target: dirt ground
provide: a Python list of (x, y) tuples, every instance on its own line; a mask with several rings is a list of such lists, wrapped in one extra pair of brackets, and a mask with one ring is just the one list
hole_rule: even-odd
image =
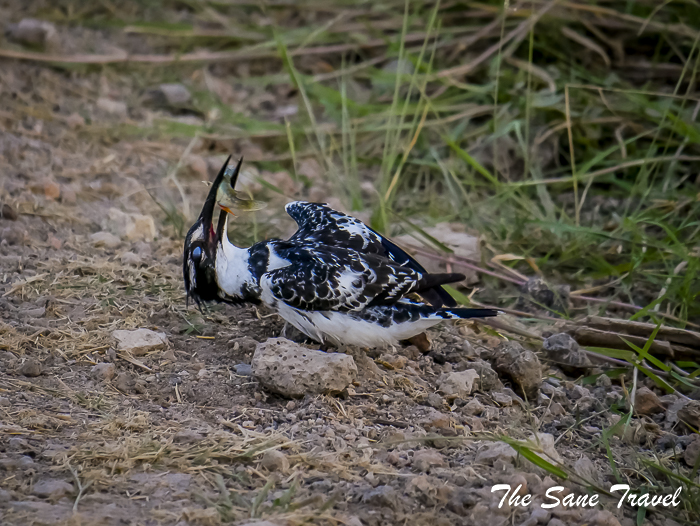
[[(0, 69), (0, 200), (4, 206), (0, 226), (0, 522), (7, 525), (200, 525), (270, 521), (262, 524), (426, 525), (577, 524), (633, 526), (637, 511), (605, 496), (595, 508), (498, 506), (502, 493), (490, 493), (493, 484), (509, 483), (541, 500), (546, 489), (560, 484), (579, 496), (587, 490), (571, 481), (557, 481), (495, 439), (502, 434), (521, 440), (540, 432), (541, 447), (560, 456), (562, 463), (607, 488), (616, 482), (600, 434), (620, 417), (610, 406), (626, 407), (621, 383), (581, 386), (544, 361), (544, 381), (537, 399), (525, 404), (505, 378), (492, 377), (487, 362), (505, 336), (474, 323), (431, 331), (432, 351), (425, 355), (413, 346), (371, 353), (353, 351), (359, 370), (358, 383), (342, 397), (313, 396), (291, 401), (264, 391), (246, 371), (257, 343), (280, 335), (282, 324), (275, 315), (249, 307), (213, 306), (203, 314), (185, 304), (181, 264), (183, 233), (166, 205), (187, 197), (191, 221), (207, 189), (200, 181), (211, 177), (226, 153), (245, 154), (251, 162), (266, 156), (266, 142), (165, 139), (129, 133), (162, 114), (183, 122), (204, 117), (146, 105), (149, 74), (121, 76), (118, 69), (59, 69), (3, 59)], [(624, 480), (640, 485), (636, 450), (649, 448), (671, 463), (661, 417), (634, 419), (627, 437), (610, 436), (610, 447)], [(165, 332), (169, 348), (137, 357), (116, 353), (111, 335), (114, 330), (142, 328)], [(483, 363), (485, 385), (466, 399), (450, 399), (437, 392), (440, 375), (473, 367)], [(250, 112), (270, 112), (288, 98), (283, 89), (248, 102)], [(267, 209), (263, 229), (285, 234), (279, 197)], [(648, 511), (643, 524), (672, 525), (680, 513)], [(205, 73), (227, 84), (235, 72), (212, 69)], [(205, 70), (193, 68), (192, 77), (196, 83)]]

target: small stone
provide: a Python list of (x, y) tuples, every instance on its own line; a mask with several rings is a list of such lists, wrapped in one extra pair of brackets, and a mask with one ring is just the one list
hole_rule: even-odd
[(396, 354), (387, 354), (380, 355), (379, 361), (387, 363), (395, 369), (404, 369), (408, 361), (408, 357)]
[(191, 154), (187, 160), (187, 165), (190, 170), (203, 180), (209, 180), (209, 174), (208, 163), (203, 157), (199, 155)]
[(133, 252), (129, 251), (120, 255), (120, 260), (123, 265), (139, 266), (142, 261), (141, 257)]
[(546, 338), (543, 343), (543, 349), (550, 359), (566, 372), (573, 373), (581, 369), (586, 369), (592, 367), (592, 363), (586, 354), (580, 348), (579, 344), (567, 333), (559, 333)]
[(531, 514), (531, 518), (536, 520), (538, 524), (546, 524), (550, 521), (551, 513), (546, 509), (541, 507), (537, 507), (533, 509)]
[(427, 430), (435, 429), (438, 430), (449, 428), (451, 421), (449, 416), (433, 408), (427, 408), (428, 410), (427, 414), (417, 420), (417, 423)]
[(117, 236), (125, 238), (130, 241), (144, 241), (149, 242), (153, 241), (157, 233), (154, 220), (152, 216), (132, 213), (127, 213), (113, 207), (108, 210), (102, 226)]
[(416, 470), (422, 472), (427, 472), (433, 467), (445, 467), (447, 464), (442, 454), (433, 449), (424, 449), (415, 452), (412, 461), (412, 467)]
[(105, 113), (121, 117), (126, 117), (128, 109), (126, 104), (122, 101), (116, 101), (106, 97), (102, 97), (97, 100), (97, 108), (105, 112)]
[(373, 506), (382, 507), (388, 507), (395, 511), (398, 507), (398, 496), (395, 490), (391, 486), (381, 485), (368, 491), (362, 496), (362, 502)]
[(577, 475), (584, 479), (584, 480), (594, 484), (598, 482), (598, 475), (595, 466), (589, 457), (584, 454), (579, 458), (574, 464), (573, 468)]
[(505, 463), (515, 464), (514, 463), (518, 453), (509, 445), (502, 442), (494, 442), (488, 444), (477, 453), (476, 458), (476, 462), (480, 462), (492, 466), (498, 461)]
[(119, 390), (123, 392), (128, 393), (134, 391), (136, 383), (134, 378), (129, 372), (123, 372), (116, 376), (116, 380), (114, 382), (115, 387)]
[(678, 410), (677, 414), (679, 420), (691, 426), (695, 429), (700, 429), (700, 401), (692, 400), (683, 407)]
[(0, 397), (0, 407), (8, 407), (12, 405), (12, 404), (9, 398), (5, 397)]
[(270, 472), (280, 471), (281, 472), (286, 472), (289, 468), (289, 462), (285, 454), (278, 450), (269, 450), (263, 454), (261, 461), (261, 467)]
[(103, 381), (111, 380), (115, 374), (115, 365), (111, 363), (103, 362), (104, 363), (99, 363), (92, 367), (91, 374), (96, 378)]
[(113, 331), (112, 336), (117, 342), (117, 349), (120, 351), (130, 351), (134, 356), (144, 355), (150, 352), (164, 350), (169, 342), (164, 332), (157, 332), (147, 329), (141, 328), (133, 330), (117, 330)]
[(3, 228), (0, 232), (0, 242), (6, 243), (6, 244), (11, 246), (16, 245), (23, 245), (26, 237), (26, 232), (21, 226), (17, 225)]
[(183, 444), (188, 444), (200, 442), (204, 437), (198, 432), (194, 430), (190, 429), (185, 429), (177, 432), (173, 437), (173, 442)]
[(18, 215), (15, 209), (5, 202), (0, 209), (0, 218), (9, 220), (14, 221), (18, 219)]
[(536, 354), (531, 351), (524, 349), (518, 342), (512, 341), (501, 343), (496, 349), (493, 354), (494, 364), (496, 371), (509, 377), (513, 382), (522, 392), (528, 400), (536, 400), (539, 388), (542, 378), (542, 370), (540, 362)]
[(85, 126), (85, 119), (78, 113), (74, 112), (66, 118), (66, 123), (70, 128), (74, 130), (81, 127)]
[(243, 376), (252, 376), (253, 373), (251, 365), (243, 363), (234, 366), (235, 369), (237, 374)]
[(42, 371), (42, 363), (35, 359), (36, 358), (28, 357), (20, 367), (19, 372), (23, 375), (27, 377), (37, 377), (41, 375)]
[(49, 199), (56, 200), (60, 197), (61, 193), (61, 188), (59, 184), (55, 181), (50, 179), (46, 179), (43, 184), (43, 189), (45, 197)]
[(445, 407), (445, 401), (438, 393), (432, 393), (428, 395), (426, 401), (427, 405), (439, 410)]
[(357, 368), (351, 356), (339, 353), (328, 353), (308, 349), (285, 338), (271, 338), (257, 345), (251, 364), (254, 377), (267, 389), (289, 397), (302, 397), (307, 394), (337, 393), (343, 391), (357, 377)]
[(488, 362), (481, 360), (473, 362), (464, 362), (458, 366), (464, 369), (474, 369), (479, 375), (478, 381), (474, 385), (482, 391), (499, 391), (503, 389), (503, 385), (499, 378), (497, 373), (492, 368)]
[(426, 334), (425, 333), (421, 333), (417, 335), (410, 338), (406, 340), (409, 344), (414, 346), (422, 353), (426, 353), (430, 352), (431, 347), (431, 343)]
[(46, 479), (42, 479), (35, 483), (32, 489), (32, 494), (42, 498), (58, 498), (72, 494), (74, 490), (73, 485), (63, 480), (47, 478)]
[(462, 409), (462, 413), (468, 416), (477, 416), (483, 413), (485, 408), (481, 402), (475, 398), (467, 403)]
[(510, 407), (513, 403), (513, 398), (509, 395), (505, 393), (501, 392), (491, 392), (491, 398), (497, 403), (501, 406), (506, 407)]
[(164, 96), (168, 104), (176, 106), (186, 103), (191, 99), (191, 95), (187, 88), (183, 85), (178, 83), (168, 83), (159, 85), (160, 91)]
[(529, 441), (538, 446), (541, 450), (540, 455), (544, 455), (549, 461), (562, 462), (562, 459), (556, 450), (554, 437), (550, 434), (541, 432), (530, 436)]
[(55, 237), (54, 235), (50, 234), (48, 237), (47, 241), (50, 246), (55, 250), (59, 250), (63, 244), (61, 240)]
[(111, 233), (102, 231), (91, 234), (89, 238), (92, 244), (96, 247), (103, 246), (107, 248), (114, 248), (118, 247), (121, 243), (121, 239)]
[(610, 377), (608, 375), (604, 374), (600, 374), (596, 380), (596, 387), (610, 388), (612, 385), (612, 381)]
[(11, 41), (27, 46), (39, 48), (44, 48), (49, 44), (55, 44), (57, 41), (57, 31), (54, 25), (45, 21), (32, 18), (25, 18), (17, 24), (11, 24), (7, 27), (6, 34)]
[(641, 415), (649, 415), (664, 412), (666, 409), (656, 394), (647, 387), (642, 387), (636, 390), (634, 406), (636, 412)]
[(474, 383), (479, 377), (479, 373), (472, 369), (470, 369), (460, 372), (455, 372), (443, 374), (438, 381), (439, 389), (446, 395), (448, 399), (461, 398), (465, 399), (471, 394)]
[(695, 435), (690, 443), (686, 447), (683, 458), (687, 465), (691, 467), (691, 468), (695, 466), (697, 462), (700, 455), (700, 435)]

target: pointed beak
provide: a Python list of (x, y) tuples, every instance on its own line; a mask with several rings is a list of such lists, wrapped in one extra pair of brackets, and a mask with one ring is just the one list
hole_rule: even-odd
[(206, 231), (205, 237), (206, 241), (206, 247), (210, 253), (215, 250), (217, 241), (216, 234), (213, 223), (213, 216), (216, 205), (217, 197), (217, 192), (224, 178), (231, 156), (229, 156), (220, 170), (210, 189), (200, 214), (199, 220)]

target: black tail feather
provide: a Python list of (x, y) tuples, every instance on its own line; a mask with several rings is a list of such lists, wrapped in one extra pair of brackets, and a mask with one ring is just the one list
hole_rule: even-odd
[(484, 309), (462, 308), (452, 308), (448, 309), (443, 309), (444, 312), (448, 313), (457, 318), (464, 319), (472, 318), (476, 318), (493, 317), (498, 315), (500, 311), (493, 309)]

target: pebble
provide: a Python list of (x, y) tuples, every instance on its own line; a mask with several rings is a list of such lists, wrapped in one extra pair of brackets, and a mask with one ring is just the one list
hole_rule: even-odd
[(12, 405), (12, 404), (9, 398), (5, 397), (0, 397), (0, 407), (8, 407)]
[(0, 218), (6, 219), (8, 220), (15, 221), (18, 219), (18, 215), (14, 208), (5, 202), (0, 209)]
[(687, 446), (684, 452), (684, 460), (689, 467), (694, 467), (700, 455), (700, 436), (695, 435), (692, 440)]
[(181, 105), (186, 103), (191, 99), (191, 95), (188, 89), (183, 85), (179, 83), (164, 83), (159, 86), (160, 91), (164, 97), (168, 104), (175, 106)]
[(107, 211), (102, 227), (117, 236), (125, 238), (130, 241), (143, 241), (150, 242), (154, 240), (157, 234), (154, 220), (152, 216), (148, 215), (133, 213), (127, 213), (117, 208), (112, 207)]
[(0, 242), (5, 243), (10, 246), (23, 244), (26, 236), (26, 232), (21, 226), (17, 225), (18, 226), (12, 226), (6, 227), (0, 230)]
[(43, 184), (43, 188), (45, 197), (49, 199), (56, 200), (60, 198), (61, 192), (61, 188), (59, 184), (55, 181), (51, 179), (46, 179)]
[(32, 47), (44, 48), (49, 44), (57, 44), (57, 31), (54, 25), (45, 21), (32, 18), (24, 18), (19, 23), (7, 25), (6, 34), (8, 39), (20, 44)]
[(134, 356), (144, 355), (150, 352), (164, 350), (169, 342), (164, 332), (157, 332), (143, 328), (131, 330), (116, 330), (112, 332), (112, 337), (116, 340), (118, 350), (131, 352)]
[(476, 416), (482, 414), (484, 410), (484, 405), (475, 398), (467, 403), (461, 410), (463, 414), (470, 416)]
[(493, 354), (494, 364), (496, 371), (507, 376), (512, 380), (514, 384), (520, 388), (528, 400), (536, 400), (539, 387), (542, 382), (542, 368), (539, 360), (536, 354), (531, 351), (524, 349), (518, 342), (512, 341), (501, 343), (496, 349)]
[(641, 415), (649, 415), (664, 412), (665, 408), (657, 395), (653, 391), (646, 387), (642, 387), (636, 390), (634, 406), (636, 412)]
[(121, 243), (121, 239), (113, 234), (109, 232), (104, 231), (100, 231), (92, 234), (88, 237), (93, 246), (98, 247), (103, 246), (107, 248), (114, 248), (118, 247)]
[(498, 460), (507, 463), (514, 464), (515, 460), (517, 456), (517, 452), (509, 445), (502, 442), (494, 442), (488, 444), (477, 453), (476, 458), (476, 462), (480, 462), (489, 465), (494, 465)]
[(445, 400), (437, 393), (432, 393), (428, 395), (426, 401), (427, 405), (439, 410), (445, 407)]
[(133, 252), (127, 251), (120, 255), (120, 260), (123, 265), (139, 266), (142, 261), (142, 257)]
[(97, 100), (96, 104), (97, 108), (108, 114), (126, 118), (128, 110), (126, 103), (122, 101), (116, 101), (106, 97), (102, 97)]
[(20, 367), (19, 372), (23, 375), (27, 377), (37, 377), (41, 375), (42, 371), (42, 363), (35, 359), (36, 358), (28, 357)]
[(433, 467), (445, 467), (447, 464), (442, 454), (433, 449), (424, 449), (415, 452), (411, 464), (414, 469), (421, 472), (427, 472)]
[(116, 371), (115, 369), (115, 365), (107, 362), (97, 364), (91, 368), (91, 372), (92, 376), (100, 380), (104, 381), (111, 380), (114, 376)]
[(253, 374), (251, 365), (243, 363), (239, 363), (241, 364), (237, 364), (233, 367), (235, 368), (237, 374), (243, 376), (252, 376), (252, 373)]
[(72, 484), (60, 479), (44, 478), (35, 483), (32, 489), (32, 494), (42, 498), (49, 498), (47, 497), (58, 498), (72, 494), (74, 490)]
[(391, 486), (381, 485), (364, 493), (362, 497), (362, 502), (373, 506), (382, 507), (387, 507), (396, 510), (399, 504), (399, 498), (395, 490)]
[(546, 354), (551, 359), (564, 371), (570, 373), (574, 373), (578, 370), (592, 367), (592, 363), (586, 354), (580, 348), (579, 344), (567, 333), (557, 333), (545, 339), (542, 347)]
[(678, 410), (677, 415), (679, 420), (691, 426), (695, 429), (700, 429), (700, 401), (692, 400), (680, 409)]
[(275, 471), (286, 472), (289, 468), (289, 462), (285, 454), (278, 450), (269, 450), (263, 454), (260, 466), (270, 472), (277, 472)]
[(475, 381), (479, 379), (479, 373), (471, 368), (461, 372), (453, 372), (444, 374), (439, 378), (438, 383), (441, 392), (445, 394), (448, 399), (463, 398), (467, 398), (471, 393), (473, 389)]

